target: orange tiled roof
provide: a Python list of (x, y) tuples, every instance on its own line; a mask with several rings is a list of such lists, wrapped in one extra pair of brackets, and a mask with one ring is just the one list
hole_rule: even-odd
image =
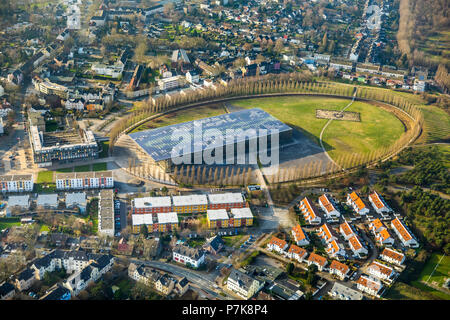
[[(369, 287), (370, 286), (370, 288), (378, 290), (381, 288), (381, 283), (380, 283), (362, 275), (361, 275), (359, 279), (358, 278), (357, 283), (365, 287)], [(369, 284), (370, 282), (370, 285)]]
[(328, 248), (325, 250), (329, 253), (337, 253), (339, 251), (339, 247), (336, 240), (331, 241), (328, 245)]
[(359, 210), (361, 210), (365, 208), (366, 207), (365, 205), (359, 196), (354, 190), (350, 195), (351, 200), (355, 203)]
[(361, 242), (359, 240), (355, 234), (354, 236), (349, 239), (349, 241), (354, 250), (358, 250), (362, 248)]
[(324, 224), (319, 228), (323, 233), (324, 231), (324, 233), (328, 239), (332, 238), (332, 235), (331, 230), (328, 225), (328, 224), (324, 223), (326, 224)]
[(374, 228), (374, 230), (376, 230), (380, 228), (380, 227), (384, 227), (384, 225), (381, 221), (381, 220), (377, 218), (378, 219), (376, 219), (371, 222), (372, 228)]
[(343, 231), (345, 235), (349, 235), (353, 234), (353, 232), (350, 226), (346, 220), (345, 222), (340, 225), (340, 227)]
[(292, 244), (289, 249), (288, 252), (288, 253), (292, 253), (297, 254), (300, 256), (304, 256), (307, 252), (305, 249), (301, 248), (296, 245)]
[(311, 253), (307, 261), (316, 262), (321, 266), (323, 267), (326, 264), (327, 260), (326, 258), (314, 253)]
[(342, 274), (346, 274), (349, 270), (349, 267), (347, 265), (340, 262), (336, 260), (333, 260), (330, 266), (330, 269), (334, 269), (339, 270)]
[(403, 260), (404, 256), (403, 254), (394, 250), (389, 248), (385, 248), (382, 252), (381, 255), (383, 255), (391, 258), (392, 259), (396, 260), (399, 262)]
[(270, 242), (268, 243), (274, 245), (275, 245), (281, 248), (284, 248), (286, 246), (287, 242), (283, 240), (273, 236)]
[(384, 229), (380, 231), (379, 234), (382, 240), (384, 241), (390, 238), (391, 236), (388, 231), (387, 229)]
[(372, 269), (378, 270), (383, 274), (387, 275), (385, 276), (390, 276), (392, 272), (392, 268), (389, 267), (385, 265), (375, 261), (368, 267)]
[(376, 191), (368, 196), (372, 199), (372, 201), (378, 209), (385, 207), (384, 203), (382, 202), (381, 198)]
[(392, 220), (392, 223), (394, 227), (400, 234), (403, 239), (403, 240), (407, 241), (412, 239), (412, 237), (403, 224), (397, 217), (396, 219)]
[[(306, 208), (307, 212), (308, 215), (313, 219), (317, 216), (315, 212), (308, 199), (305, 197), (302, 201)], [(305, 214), (304, 214), (305, 216), (307, 215)]]
[(334, 206), (333, 205), (329, 200), (326, 194), (323, 194), (323, 195), (319, 197), (319, 200), (325, 208), (327, 212), (331, 212), (335, 210)]
[(300, 225), (299, 224), (294, 227), (293, 228), (292, 230), (295, 236), (297, 242), (298, 241), (305, 239), (306, 237)]

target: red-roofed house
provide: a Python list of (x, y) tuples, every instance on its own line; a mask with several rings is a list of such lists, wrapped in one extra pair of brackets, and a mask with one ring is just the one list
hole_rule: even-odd
[(317, 232), (319, 236), (323, 241), (323, 242), (328, 243), (332, 241), (337, 239), (337, 238), (334, 233), (334, 232), (330, 227), (329, 225), (325, 223), (319, 228), (318, 228)]
[(299, 202), (299, 209), (301, 210), (305, 220), (308, 224), (319, 224), (321, 223), (321, 219), (318, 215), (315, 208), (314, 207), (309, 200), (305, 197), (304, 199)]
[(352, 251), (356, 256), (361, 257), (361, 255), (366, 255), (368, 254), (368, 250), (363, 246), (358, 236), (355, 235), (349, 239), (349, 245)]
[(343, 245), (335, 240), (332, 240), (332, 241), (328, 243), (328, 245), (326, 249), (327, 254), (331, 257), (336, 257), (338, 256), (345, 257), (346, 254), (344, 249)]
[(387, 229), (382, 229), (381, 231), (376, 234), (376, 239), (378, 243), (382, 246), (383, 245), (393, 245), (395, 241), (390, 234)]
[(292, 244), (289, 249), (287, 255), (289, 258), (297, 260), (299, 262), (303, 262), (303, 261), (306, 257), (308, 254), (308, 252), (304, 249)]
[(380, 279), (391, 281), (393, 276), (395, 275), (394, 269), (383, 264), (376, 261), (375, 261), (367, 268), (367, 272), (371, 275), (376, 277)]
[(323, 195), (319, 197), (319, 203), (322, 209), (325, 213), (327, 218), (338, 218), (340, 215), (340, 213), (335, 206), (331, 198), (325, 194), (323, 194)]
[(375, 191), (373, 193), (369, 195), (369, 200), (371, 203), (375, 211), (379, 214), (381, 214), (385, 212), (390, 212), (391, 210), (387, 205), (382, 197)]
[(359, 214), (360, 215), (365, 215), (370, 212), (369, 211), (369, 210), (362, 200), (356, 192), (353, 192), (347, 195), (347, 204), (351, 206), (355, 212)]
[(314, 253), (311, 253), (307, 261), (308, 266), (312, 264), (316, 265), (319, 271), (321, 271), (324, 269), (328, 262), (326, 258)]
[(340, 262), (336, 260), (333, 260), (329, 268), (329, 270), (330, 274), (334, 274), (338, 276), (343, 281), (348, 274), (350, 270), (349, 266)]
[(405, 246), (412, 247), (414, 248), (419, 246), (418, 242), (417, 242), (412, 234), (404, 224), (402, 221), (400, 221), (398, 217), (397, 218), (391, 221), (391, 226), (403, 244)]
[(398, 265), (402, 265), (403, 264), (405, 260), (405, 256), (404, 254), (390, 248), (385, 248), (380, 255), (380, 258), (385, 261)]
[(340, 232), (345, 239), (345, 240), (349, 240), (354, 234), (354, 232), (352, 227), (345, 219), (344, 223), (341, 224), (339, 229), (340, 231)]
[(268, 250), (273, 251), (273, 250), (281, 254), (284, 254), (288, 246), (287, 242), (276, 237), (272, 237), (272, 238), (268, 244), (267, 246)]
[(361, 275), (359, 279), (357, 281), (357, 288), (362, 291), (374, 296), (378, 296), (379, 293), (383, 286), (381, 282), (377, 279), (374, 279), (368, 276), (362, 275)]
[(297, 245), (300, 246), (305, 246), (309, 244), (308, 238), (306, 236), (300, 225), (299, 224), (294, 227), (293, 227), (291, 232)]

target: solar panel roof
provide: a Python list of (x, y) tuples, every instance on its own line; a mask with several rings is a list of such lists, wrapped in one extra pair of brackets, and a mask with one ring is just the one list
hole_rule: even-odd
[[(191, 154), (195, 151), (206, 150), (256, 138), (273, 134), (277, 129), (280, 134), (291, 130), (291, 128), (266, 112), (258, 108), (253, 108), (212, 117), (182, 123), (128, 134), (132, 139), (156, 161), (167, 160), (172, 157), (172, 150), (179, 147), (177, 155)], [(247, 134), (235, 137), (234, 141), (215, 140), (215, 137), (208, 140), (198, 139), (199, 141), (194, 141), (194, 132), (198, 138), (197, 132), (204, 132), (209, 129), (217, 129), (225, 138), (227, 130), (237, 130), (241, 129)], [(265, 128), (266, 132), (258, 131)], [(193, 129), (201, 127), (201, 130)], [(174, 139), (175, 135), (179, 139)]]

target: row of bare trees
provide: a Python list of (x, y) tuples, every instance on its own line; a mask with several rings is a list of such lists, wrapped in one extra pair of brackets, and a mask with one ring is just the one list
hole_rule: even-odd
[[(352, 97), (355, 87), (337, 83), (312, 81), (310, 74), (296, 73), (288, 74), (258, 76), (234, 80), (225, 85), (221, 85), (189, 93), (179, 93), (172, 96), (162, 96), (155, 99), (149, 98), (144, 105), (119, 121), (110, 132), (110, 150), (121, 135), (129, 131), (153, 116), (182, 107), (186, 107), (196, 103), (232, 97), (284, 93), (304, 93), (332, 95), (347, 97)], [(334, 174), (338, 172), (378, 161), (398, 152), (420, 133), (423, 122), (423, 116), (419, 108), (403, 97), (388, 90), (374, 88), (360, 87), (357, 91), (357, 98), (373, 101), (379, 101), (393, 106), (405, 112), (411, 119), (408, 129), (395, 143), (388, 147), (376, 149), (368, 153), (346, 153), (339, 156), (333, 161), (312, 161), (300, 167), (279, 169), (276, 173), (266, 177), (269, 183), (275, 183), (308, 179), (312, 177)], [(176, 168), (171, 177), (177, 182), (187, 184), (234, 185), (246, 184), (247, 180), (251, 178), (251, 169), (243, 173), (243, 168), (231, 168), (231, 173), (229, 167), (185, 166)], [(160, 180), (170, 180), (167, 174), (156, 164), (137, 163), (135, 159), (130, 159), (129, 164), (129, 171), (138, 176), (150, 176)]]

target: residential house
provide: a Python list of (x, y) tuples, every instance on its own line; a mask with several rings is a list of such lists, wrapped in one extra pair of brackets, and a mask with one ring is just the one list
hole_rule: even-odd
[(307, 250), (304, 249), (292, 244), (289, 249), (287, 255), (290, 259), (294, 259), (298, 261), (299, 262), (303, 262), (305, 258), (306, 258), (308, 254)]
[(270, 251), (275, 251), (281, 254), (284, 254), (286, 249), (288, 248), (288, 245), (286, 241), (273, 236), (269, 243), (267, 245), (267, 249)]
[(373, 193), (369, 195), (369, 200), (371, 203), (375, 211), (379, 214), (386, 213), (392, 211), (390, 207), (388, 206), (384, 200), (381, 195), (379, 195), (375, 190)]
[(368, 254), (368, 250), (362, 244), (358, 236), (357, 235), (353, 235), (348, 241), (351, 250), (355, 256), (360, 257)]
[(361, 275), (359, 279), (357, 281), (357, 287), (359, 290), (374, 296), (379, 297), (379, 293), (383, 287), (382, 283), (378, 280), (365, 275)]
[(419, 244), (412, 233), (410, 231), (402, 221), (398, 218), (398, 217), (391, 221), (391, 226), (399, 238), (403, 245), (409, 247), (416, 248), (420, 245)]
[(304, 199), (299, 202), (299, 208), (302, 212), (305, 220), (308, 224), (320, 224), (321, 220), (321, 219), (316, 212), (316, 210), (309, 200), (305, 197)]
[(319, 197), (319, 203), (326, 216), (328, 219), (337, 218), (340, 216), (340, 212), (337, 209), (333, 201), (327, 194), (323, 194), (323, 195)]
[(309, 241), (303, 230), (299, 224), (292, 228), (291, 232), (293, 236), (294, 240), (298, 246), (304, 246), (309, 245)]
[(347, 204), (352, 207), (355, 212), (360, 215), (365, 215), (370, 212), (369, 211), (369, 210), (357, 193), (355, 191), (347, 195)]
[(308, 266), (313, 264), (316, 265), (319, 271), (323, 271), (326, 266), (328, 263), (327, 259), (315, 253), (311, 253), (307, 261)]
[(175, 290), (176, 290), (178, 295), (181, 296), (182, 296), (188, 291), (190, 287), (189, 282), (186, 277), (184, 277), (178, 281), (175, 286)]
[(12, 298), (15, 294), (15, 288), (11, 283), (5, 282), (4, 283), (0, 285), (0, 300), (7, 300), (12, 299)]
[(209, 252), (213, 254), (216, 254), (221, 251), (225, 244), (224, 243), (224, 242), (220, 236), (217, 235), (207, 240), (204, 246), (204, 249)]
[(328, 294), (335, 298), (339, 300), (361, 300), (363, 299), (363, 295), (359, 292), (342, 284), (338, 282), (335, 282)]
[(367, 271), (369, 274), (383, 280), (391, 281), (395, 274), (394, 269), (376, 261), (374, 261), (368, 266)]
[(36, 280), (34, 270), (29, 268), (27, 268), (19, 274), (15, 280), (15, 284), (16, 288), (20, 291), (23, 291), (29, 289), (33, 284)]
[(233, 269), (230, 274), (227, 280), (227, 289), (235, 293), (241, 297), (248, 300), (252, 297), (265, 285), (261, 282), (238, 270)]
[(317, 230), (318, 235), (322, 240), (325, 244), (326, 244), (334, 240), (337, 240), (336, 234), (335, 233), (329, 225), (325, 223), (320, 227)]
[(346, 254), (344, 248), (342, 244), (336, 240), (332, 240), (327, 244), (327, 248), (325, 249), (327, 253), (330, 257), (343, 258), (345, 258)]
[(205, 253), (203, 249), (191, 248), (185, 245), (179, 244), (174, 247), (172, 251), (173, 255), (173, 260), (179, 263), (186, 265), (190, 265), (195, 268), (197, 268), (204, 263), (205, 257)]
[(167, 274), (163, 274), (155, 283), (155, 287), (157, 291), (167, 296), (171, 293), (175, 286), (175, 280)]
[(395, 264), (399, 266), (403, 265), (403, 264), (405, 260), (405, 255), (402, 253), (397, 251), (390, 248), (385, 248), (380, 255), (380, 257), (381, 259), (390, 263)]
[(352, 227), (347, 221), (348, 220), (343, 220), (345, 221), (341, 224), (339, 229), (341, 234), (345, 239), (345, 240), (349, 240), (350, 238), (354, 236), (354, 231)]
[(329, 267), (329, 273), (337, 275), (341, 280), (344, 280), (347, 276), (350, 270), (349, 266), (340, 262), (336, 260), (333, 260)]

